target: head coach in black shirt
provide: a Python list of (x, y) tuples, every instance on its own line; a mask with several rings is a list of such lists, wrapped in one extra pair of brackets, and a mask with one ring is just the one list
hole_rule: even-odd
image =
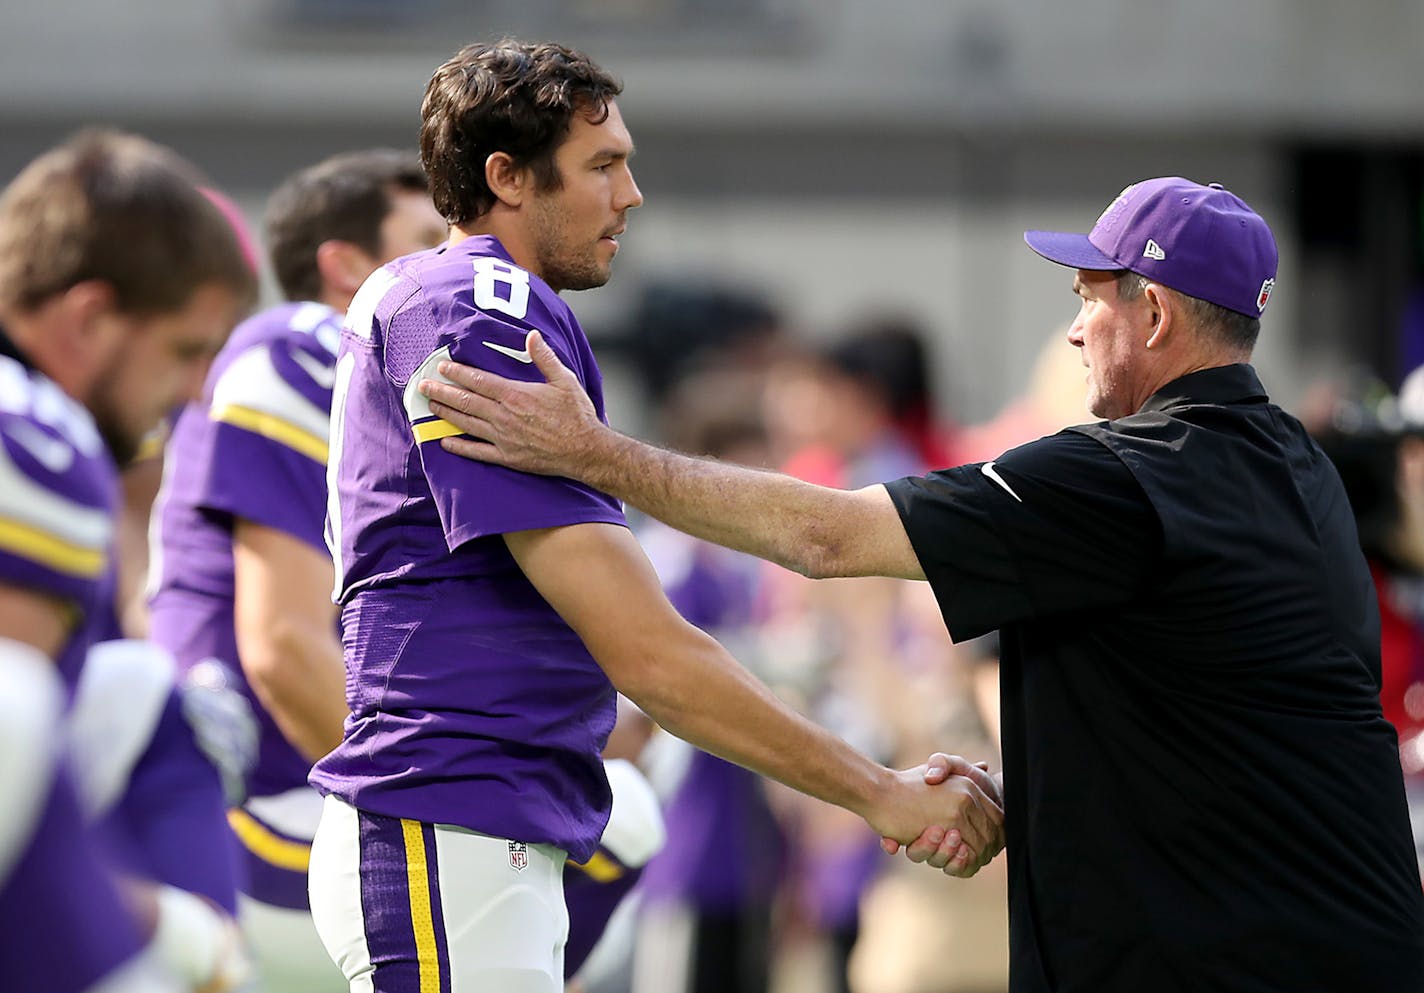
[[(1003, 784), (1010, 881), (1011, 989), (1016, 993), (1166, 993), (1170, 991), (1424, 992), (1424, 912), (1393, 733), (1380, 714), (1378, 609), (1339, 477), (1297, 421), (1271, 403), (1248, 361), (1276, 275), (1277, 249), (1265, 221), (1225, 189), (1164, 177), (1129, 186), (1107, 209), (1089, 235), (1029, 231), (1025, 239), (1038, 254), (1072, 269), (1080, 310), (1068, 335), (1088, 366), (1089, 407), (1098, 420), (1014, 449), (995, 460), (843, 492), (650, 447), (601, 425), (579, 387), (534, 332), (528, 348), (549, 383), (516, 383), (462, 367), (441, 368), (453, 383), (424, 383), (436, 410), (470, 435), (444, 442), (451, 451), (528, 471), (574, 476), (695, 535), (768, 558), (811, 576), (882, 575), (929, 579), (954, 639), (1002, 631)], [(993, 852), (968, 852), (947, 824), (911, 845), (911, 856), (968, 875)]]

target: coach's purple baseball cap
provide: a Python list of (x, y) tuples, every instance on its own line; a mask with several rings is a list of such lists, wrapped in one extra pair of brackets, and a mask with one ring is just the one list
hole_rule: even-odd
[(1041, 256), (1061, 265), (1088, 270), (1130, 270), (1182, 293), (1251, 317), (1260, 316), (1274, 287), (1279, 255), (1270, 227), (1245, 202), (1216, 183), (1204, 186), (1176, 176), (1146, 180), (1128, 187), (1105, 210), (1089, 234), (1040, 231), (1025, 231), (1025, 242)]

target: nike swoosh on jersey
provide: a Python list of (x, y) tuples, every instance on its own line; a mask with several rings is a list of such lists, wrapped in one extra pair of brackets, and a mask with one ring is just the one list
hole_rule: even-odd
[(6, 433), (23, 448), (48, 471), (55, 474), (63, 473), (73, 464), (75, 456), (72, 447), (63, 440), (52, 437), (25, 421), (16, 421), (8, 426)]
[(981, 465), (981, 472), (988, 478), (1019, 502), (1023, 502), (1021, 498), (1001, 476), (995, 467), (996, 463), (992, 460)]
[(327, 364), (316, 358), (309, 353), (295, 348), (291, 354), (293, 361), (303, 369), (317, 386), (325, 391), (333, 388), (335, 381), (335, 366)]
[(522, 363), (531, 364), (533, 361), (531, 354), (526, 350), (518, 350), (492, 342), (486, 340), (481, 342), (487, 347)]

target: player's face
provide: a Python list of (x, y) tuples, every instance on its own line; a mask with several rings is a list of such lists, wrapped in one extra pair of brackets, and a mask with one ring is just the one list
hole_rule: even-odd
[(617, 238), (625, 228), (627, 211), (642, 204), (642, 198), (628, 165), (634, 146), (616, 103), (609, 102), (607, 118), (595, 125), (583, 114), (574, 115), (567, 138), (555, 153), (554, 163), (563, 182), (559, 189), (534, 193), (530, 205), (531, 240), (538, 274), (555, 290), (592, 288), (605, 284), (611, 276), (611, 263), (619, 248)]
[(396, 190), (390, 195), (390, 209), (380, 226), (380, 258), (376, 260), (376, 267), (403, 256), (439, 245), (448, 238), (448, 226), (436, 209), (428, 194), (411, 190)]
[(1116, 273), (1078, 269), (1073, 290), (1080, 299), (1080, 309), (1068, 332), (1068, 342), (1080, 348), (1083, 364), (1087, 367), (1088, 407), (1094, 416), (1109, 419), (1119, 418), (1135, 412), (1151, 393), (1142, 391), (1147, 381), (1143, 373), (1150, 322), (1144, 323), (1145, 298), (1128, 301), (1119, 300)]
[(132, 458), (144, 438), (179, 404), (199, 398), (209, 365), (238, 318), (238, 301), (232, 291), (218, 284), (207, 284), (196, 290), (182, 310), (161, 315), (119, 318), (127, 324), (126, 334), (107, 370), (98, 380), (87, 402), (116, 460), (123, 464)]

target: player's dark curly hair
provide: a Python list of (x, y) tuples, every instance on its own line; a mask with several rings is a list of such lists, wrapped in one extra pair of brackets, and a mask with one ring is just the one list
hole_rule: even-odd
[(490, 211), (495, 199), (485, 180), (485, 165), (489, 154), (507, 152), (517, 167), (530, 167), (541, 190), (559, 189), (561, 182), (553, 157), (569, 130), (574, 113), (587, 114), (595, 125), (607, 118), (609, 102), (622, 92), (622, 84), (579, 51), (552, 43), (529, 44), (507, 39), (492, 44), (478, 43), (467, 46), (435, 71), (423, 97), (420, 149), (435, 206), (450, 224), (465, 224)]

